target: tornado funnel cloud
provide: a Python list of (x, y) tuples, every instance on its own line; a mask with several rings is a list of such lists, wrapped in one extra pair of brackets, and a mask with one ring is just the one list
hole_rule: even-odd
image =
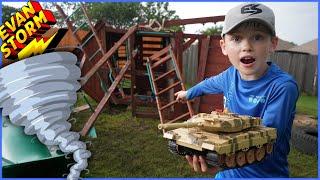
[(79, 81), (81, 73), (80, 68), (75, 65), (77, 60), (76, 56), (71, 53), (65, 52), (55, 52), (44, 54), (25, 59), (0, 69), (0, 106), (3, 110), (2, 112), (3, 116), (9, 116), (11, 122), (16, 125), (23, 126), (25, 134), (32, 135), (36, 135), (40, 142), (48, 146), (54, 145), (59, 146), (60, 150), (65, 153), (73, 153), (73, 157), (76, 163), (70, 168), (70, 172), (67, 179), (79, 179), (81, 171), (87, 168), (87, 160), (91, 155), (90, 151), (86, 150), (86, 144), (78, 140), (80, 137), (79, 133), (69, 131), (72, 125), (67, 121), (71, 113), (71, 108), (75, 103), (77, 99), (76, 91), (81, 87)]

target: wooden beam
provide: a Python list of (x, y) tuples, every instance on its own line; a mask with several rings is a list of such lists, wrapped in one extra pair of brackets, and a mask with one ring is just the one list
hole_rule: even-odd
[(190, 38), (187, 42), (183, 44), (183, 51), (184, 51), (189, 48), (192, 43), (197, 39), (195, 38)]
[[(208, 57), (210, 41), (210, 36), (208, 36), (208, 37), (202, 40), (201, 45), (201, 49), (199, 61), (197, 77), (197, 83), (198, 83), (204, 79), (205, 71), (205, 69)], [(195, 110), (197, 114), (199, 112), (200, 102), (200, 98), (197, 98), (195, 101)]]
[[(89, 119), (84, 126), (80, 133), (83, 136), (85, 136), (93, 125), (96, 120), (101, 112), (108, 101), (111, 95), (117, 86), (119, 84), (125, 73), (127, 71), (131, 64), (131, 60), (128, 60), (126, 64), (121, 70), (120, 72), (117, 76), (114, 81), (109, 88), (102, 99), (99, 103), (93, 114), (91, 115)], [(136, 54), (136, 53), (131, 57), (134, 58)]]
[(109, 60), (109, 59), (118, 48), (136, 31), (137, 27), (138, 26), (132, 26), (127, 32), (127, 33), (122, 36), (120, 40), (116, 42), (114, 46), (96, 63), (84, 76), (84, 77), (81, 78), (81, 82), (80, 82), (82, 86), (91, 78), (93, 74), (95, 74), (100, 67), (106, 62)]
[(202, 24), (211, 22), (215, 23), (217, 22), (224, 21), (225, 17), (226, 16), (212, 16), (210, 17), (193, 18), (189, 19), (183, 19), (169, 20), (164, 22), (164, 27), (177, 26), (181, 25), (194, 24)]
[[(131, 68), (130, 72), (131, 76), (131, 87), (130, 89), (131, 101), (132, 117), (136, 117), (137, 103), (135, 95), (136, 83), (136, 73), (137, 75), (136, 66), (136, 59), (134, 58), (130, 58), (131, 60)], [(129, 52), (132, 52), (134, 47), (135, 41), (135, 36), (130, 36), (128, 40), (129, 50)]]

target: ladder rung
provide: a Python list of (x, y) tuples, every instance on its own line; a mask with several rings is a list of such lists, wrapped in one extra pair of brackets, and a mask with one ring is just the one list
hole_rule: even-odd
[(175, 101), (173, 101), (168, 104), (167, 104), (159, 109), (161, 110), (159, 111), (163, 111), (162, 110), (167, 108), (178, 102), (176, 99)]
[(89, 59), (90, 62), (96, 55), (97, 55), (99, 51), (101, 51), (100, 47)]
[(85, 22), (83, 23), (72, 32), (74, 34), (84, 25), (87, 23)]
[(155, 94), (158, 96), (163, 93), (167, 91), (180, 84), (182, 82), (180, 81), (177, 82), (162, 90), (158, 93)]
[(147, 55), (151, 55), (157, 53), (158, 51), (147, 50), (143, 50), (143, 54)]
[(156, 78), (154, 81), (157, 81), (170, 74), (173, 72), (175, 72), (175, 69), (173, 69), (169, 71)]
[(84, 47), (88, 42), (94, 35), (94, 33), (92, 33), (86, 40), (82, 45), (81, 43), (81, 47)]
[(152, 68), (154, 68), (167, 61), (171, 59), (171, 57), (172, 56), (169, 55), (165, 56), (166, 57), (160, 59), (159, 61), (155, 62), (152, 66)]
[(189, 115), (190, 117), (190, 113), (188, 112), (184, 114), (183, 114), (172, 120), (167, 122), (167, 123), (171, 123), (176, 122), (176, 121), (185, 117)]
[(169, 53), (168, 52), (171, 47), (171, 45), (168, 45), (168, 46), (159, 51), (151, 56), (150, 57), (151, 61), (152, 60), (161, 56), (165, 54), (165, 53)]

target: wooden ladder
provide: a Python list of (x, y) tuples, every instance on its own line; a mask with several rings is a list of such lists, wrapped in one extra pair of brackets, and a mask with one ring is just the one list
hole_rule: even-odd
[[(80, 7), (74, 11), (71, 15), (67, 16), (59, 5), (55, 3), (55, 6), (67, 25), (68, 29), (72, 32), (72, 35), (76, 41), (79, 47), (83, 53), (83, 57), (80, 63), (80, 68), (81, 70), (85, 62), (89, 62), (92, 65), (91, 61), (100, 53), (103, 57), (106, 53), (101, 40), (97, 34), (90, 17), (89, 17), (84, 4), (80, 2)], [(93, 51), (95, 52), (91, 53), (90, 53), (84, 48), (93, 37), (95, 41), (98, 46), (99, 47)], [(89, 26), (90, 30), (90, 35), (86, 36), (87, 38), (82, 40), (79, 36), (77, 32), (86, 26)], [(106, 63), (107, 63), (108, 67), (112, 73), (113, 80), (117, 76), (116, 72), (113, 67), (113, 66), (109, 59)], [(84, 21), (79, 25), (72, 20), (75, 16), (82, 17), (80, 13), (84, 16)], [(120, 93), (124, 99), (125, 95), (121, 87), (119, 85), (118, 89)], [(97, 74), (101, 82), (105, 84), (105, 83), (99, 74), (98, 72)], [(112, 96), (113, 101), (116, 102), (116, 97)]]
[[(172, 119), (167, 119), (164, 114), (164, 110), (174, 106), (179, 101), (175, 100), (167, 102), (161, 100), (161, 96), (170, 91), (177, 89), (186, 90), (181, 77), (181, 74), (177, 66), (177, 62), (172, 50), (171, 44), (166, 47), (160, 51), (155, 53), (151, 56), (147, 58), (147, 67), (150, 79), (152, 83), (151, 85), (156, 97), (156, 101), (161, 124), (162, 123), (172, 123), (183, 119), (192, 117), (194, 113), (190, 102), (188, 100), (186, 103), (188, 112), (182, 114), (177, 116)], [(171, 61), (171, 69), (164, 73), (156, 76), (153, 71), (158, 67), (167, 65), (168, 67)], [(169, 86), (162, 89), (158, 89), (158, 83), (164, 80), (168, 80), (169, 82)], [(169, 78), (178, 79), (170, 82)]]

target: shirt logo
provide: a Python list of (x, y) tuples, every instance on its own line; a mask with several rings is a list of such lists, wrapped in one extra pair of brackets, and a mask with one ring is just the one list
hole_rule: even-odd
[(241, 9), (241, 14), (243, 14), (252, 13), (248, 16), (252, 15), (257, 14), (262, 12), (262, 9), (258, 8), (256, 8), (260, 5), (258, 4), (250, 4), (243, 6)]
[(258, 96), (250, 95), (249, 99), (247, 100), (251, 103), (256, 104), (260, 103), (264, 104), (266, 100), (266, 97), (264, 96)]

